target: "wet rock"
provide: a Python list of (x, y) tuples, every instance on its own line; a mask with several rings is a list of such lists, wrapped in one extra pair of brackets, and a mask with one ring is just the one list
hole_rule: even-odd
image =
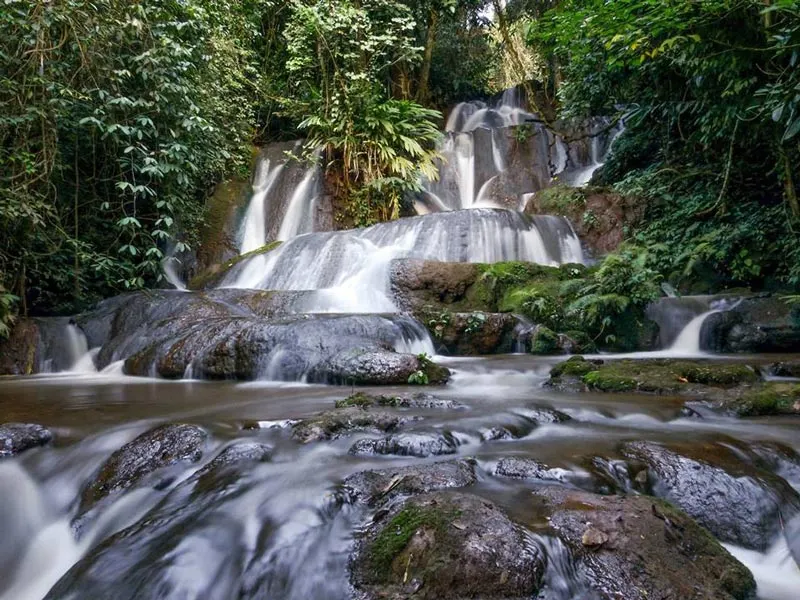
[(701, 334), (708, 344), (710, 350), (721, 353), (795, 352), (800, 345), (800, 306), (789, 304), (779, 297), (766, 294), (745, 298), (730, 310), (710, 315), (704, 322)]
[(398, 433), (382, 438), (375, 439), (369, 438), (358, 440), (350, 449), (350, 453), (356, 455), (390, 455), (424, 457), (455, 454), (457, 450), (458, 444), (451, 434), (445, 433)]
[(737, 394), (719, 400), (715, 403), (716, 407), (741, 417), (760, 416), (781, 414), (800, 415), (800, 383), (768, 382), (742, 391)]
[(412, 498), (371, 526), (359, 547), (352, 565), (354, 587), (368, 599), (412, 597), (422, 600), (444, 600), (469, 598), (498, 599), (533, 597), (539, 590), (546, 558), (529, 539), (529, 533), (511, 521), (493, 504), (479, 497), (462, 493), (438, 492)]
[(797, 515), (787, 524), (784, 533), (785, 538), (790, 552), (795, 562), (800, 569), (800, 515)]
[(393, 412), (367, 410), (360, 408), (353, 407), (328, 411), (301, 421), (292, 425), (292, 438), (301, 443), (306, 443), (329, 440), (352, 434), (359, 431), (382, 432), (395, 431), (409, 419)]
[(767, 372), (771, 375), (779, 377), (800, 378), (800, 361), (783, 361), (781, 362), (773, 363), (767, 367)]
[(103, 464), (95, 478), (84, 489), (81, 496), (81, 512), (85, 511), (111, 494), (135, 485), (148, 476), (161, 469), (182, 462), (196, 462), (201, 458), (208, 433), (196, 426), (181, 424), (165, 424), (144, 433), (118, 450)]
[[(403, 310), (416, 313), (440, 305), (456, 305), (465, 300), (468, 291), (478, 278), (480, 274), (479, 266), (471, 263), (449, 263), (411, 259), (393, 260), (391, 268), (391, 286), (396, 301)], [(474, 302), (473, 310), (491, 310), (490, 306)]]
[(27, 450), (40, 446), (44, 446), (52, 441), (53, 436), (51, 432), (43, 426), (36, 424), (10, 423), (0, 424), (0, 459), (16, 455)]
[[(326, 375), (334, 382), (359, 385), (400, 385), (408, 383), (411, 376), (415, 373), (424, 371), (419, 359), (413, 355), (384, 352), (373, 352), (358, 350), (352, 350), (337, 355), (312, 372), (312, 378), (319, 380), (324, 380)], [(444, 373), (437, 372), (431, 377), (426, 374), (427, 383), (445, 383), (449, 377), (449, 372), (445, 368)]]
[(343, 495), (349, 498), (356, 498), (372, 506), (398, 496), (409, 496), (428, 493), (443, 489), (468, 487), (476, 482), (475, 466), (472, 460), (456, 460), (390, 469), (363, 471), (350, 476), (343, 482)]
[(556, 468), (552, 468), (537, 460), (525, 457), (506, 457), (499, 460), (494, 470), (495, 475), (503, 477), (519, 479), (564, 482), (570, 480), (570, 472), (564, 469)]
[(688, 396), (713, 400), (735, 397), (737, 393), (755, 385), (759, 378), (753, 369), (740, 363), (728, 363), (666, 359), (640, 360), (590, 361), (577, 355), (551, 369), (550, 386), (557, 387), (578, 382), (587, 388), (603, 392), (638, 392)]
[(755, 582), (749, 570), (735, 559), (706, 531), (685, 514), (663, 502), (642, 496), (603, 496), (551, 486), (534, 490), (535, 511), (541, 511), (558, 537), (568, 546), (594, 591), (602, 599), (649, 600), (660, 598), (707, 600), (753, 600), (755, 596)]
[(446, 322), (438, 323), (430, 314), (426, 314), (430, 329), (438, 349), (450, 355), (459, 356), (476, 356), (512, 352), (514, 345), (514, 331), (518, 323), (517, 318), (511, 314), (475, 311), (471, 312), (457, 312), (448, 314)]
[(464, 404), (457, 401), (438, 397), (429, 393), (404, 394), (395, 396), (368, 394), (364, 392), (357, 392), (345, 398), (334, 403), (337, 408), (356, 407), (367, 408), (375, 406), (399, 408), (444, 409), (450, 410), (467, 408)]
[(40, 352), (39, 345), (39, 333), (36, 321), (32, 319), (20, 319), (13, 327), (7, 339), (0, 339), (0, 375), (31, 375), (38, 371), (38, 360)]
[(533, 422), (537, 425), (554, 424), (562, 423), (573, 420), (571, 416), (552, 408), (532, 407), (522, 409), (518, 409), (514, 412)]
[[(248, 489), (248, 482), (240, 474), (269, 458), (271, 449), (267, 445), (254, 442), (236, 442), (223, 450), (208, 464), (172, 490), (164, 500), (133, 525), (105, 539), (69, 570), (46, 596), (51, 600), (66, 598), (113, 598), (117, 600), (133, 600), (168, 597), (189, 598), (236, 598), (245, 559), (241, 541), (244, 534), (244, 524), (236, 516), (220, 509), (223, 503), (240, 495)], [(188, 565), (203, 565), (185, 577), (178, 575)]]
[(647, 465), (654, 494), (678, 506), (723, 541), (758, 550), (765, 550), (784, 522), (800, 510), (800, 496), (782, 478), (742, 461), (738, 455), (722, 445), (714, 443), (700, 444), (672, 444), (668, 447), (646, 442), (633, 442), (623, 445), (621, 453), (629, 459)]

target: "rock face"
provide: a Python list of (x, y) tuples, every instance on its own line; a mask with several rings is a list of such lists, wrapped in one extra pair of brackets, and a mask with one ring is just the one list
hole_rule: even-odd
[(367, 598), (419, 598), (423, 600), (442, 600), (471, 598), (498, 599), (533, 597), (538, 592), (545, 564), (544, 556), (529, 539), (530, 534), (507, 518), (495, 505), (477, 496), (461, 493), (438, 492), (412, 498), (373, 525), (367, 533), (353, 563), (353, 584)]
[(603, 599), (648, 600), (659, 598), (710, 600), (754, 600), (756, 584), (749, 570), (730, 555), (712, 536), (683, 513), (664, 503), (640, 496), (605, 496), (547, 486), (534, 492), (535, 503), (542, 503), (549, 525), (569, 549), (588, 580), (588, 587)]
[(701, 335), (710, 350), (720, 353), (768, 352), (795, 352), (800, 346), (800, 305), (792, 305), (777, 297), (767, 295), (745, 298), (730, 310), (710, 315), (703, 324)]
[(155, 472), (179, 462), (196, 462), (201, 458), (207, 435), (205, 431), (196, 426), (181, 424), (165, 424), (142, 434), (113, 453), (100, 469), (94, 480), (85, 487), (82, 493), (81, 512), (85, 511), (114, 492), (133, 486)]
[(542, 190), (531, 196), (525, 207), (526, 214), (556, 214), (566, 216), (572, 224), (581, 240), (594, 256), (601, 256), (616, 251), (625, 239), (625, 229), (636, 225), (641, 221), (644, 211), (644, 204), (634, 199), (600, 188), (570, 188), (559, 186)]
[(38, 328), (34, 319), (21, 319), (12, 329), (8, 339), (0, 339), (0, 374), (13, 375), (29, 375), (37, 372), (38, 360)]
[(0, 459), (7, 457), (14, 456), (29, 449), (45, 445), (52, 441), (53, 435), (49, 430), (42, 426), (37, 424), (5, 423), (0, 426)]
[(800, 510), (800, 496), (782, 478), (744, 462), (729, 449), (719, 444), (687, 445), (672, 444), (668, 447), (646, 442), (634, 442), (623, 445), (622, 452), (626, 458), (648, 466), (648, 482), (654, 494), (678, 506), (723, 541), (763, 551), (780, 531), (782, 522), (786, 522)]

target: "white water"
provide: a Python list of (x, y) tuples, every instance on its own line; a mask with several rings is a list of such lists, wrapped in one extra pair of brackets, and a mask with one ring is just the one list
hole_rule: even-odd
[(700, 355), (704, 354), (701, 348), (701, 331), (704, 321), (711, 315), (722, 311), (718, 309), (714, 309), (701, 314), (691, 320), (681, 332), (678, 337), (669, 349), (672, 353), (689, 356)]
[(267, 243), (267, 232), (266, 228), (267, 206), (270, 192), (283, 168), (283, 163), (272, 169), (270, 159), (258, 160), (253, 183), (252, 195), (242, 226), (240, 249), (242, 254), (258, 249)]
[(309, 168), (300, 184), (294, 192), (290, 200), (277, 237), (278, 241), (285, 241), (300, 234), (309, 232), (312, 228), (304, 224), (312, 217), (314, 207), (318, 194), (317, 188), (318, 178), (318, 171), (317, 166)]
[(361, 230), (308, 234), (293, 238), (269, 253), (250, 257), (231, 271), (221, 283), (221, 287), (278, 290), (307, 290), (316, 291), (296, 309), (302, 312), (386, 313), (396, 311), (389, 287), (391, 262), (396, 258), (415, 258), (453, 262), (496, 262), (506, 260), (519, 260), (549, 265), (584, 261), (580, 243), (568, 222), (560, 217), (539, 217), (529, 220), (514, 212), (502, 210), (473, 210), (397, 220)]
[(800, 596), (800, 567), (793, 559), (783, 536), (780, 536), (770, 548), (764, 553), (727, 544), (723, 544), (731, 554), (751, 570), (758, 586), (757, 592), (759, 600), (797, 600)]
[(173, 256), (169, 256), (162, 261), (162, 266), (165, 278), (176, 289), (182, 291), (186, 291), (187, 289), (186, 285), (181, 279), (177, 271), (177, 267), (180, 263), (179, 259)]

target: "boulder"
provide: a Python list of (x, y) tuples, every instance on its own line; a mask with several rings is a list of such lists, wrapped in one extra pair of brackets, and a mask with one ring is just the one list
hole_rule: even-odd
[(0, 424), (0, 459), (7, 457), (14, 456), (29, 449), (45, 445), (51, 442), (53, 438), (51, 431), (40, 425), (36, 424), (10, 423)]
[(764, 551), (781, 529), (781, 523), (786, 522), (800, 510), (800, 495), (779, 476), (742, 461), (736, 453), (719, 443), (673, 444), (665, 446), (647, 442), (634, 442), (623, 444), (622, 454), (628, 459), (647, 466), (648, 484), (653, 494), (678, 506), (723, 541), (749, 548)]
[(728, 353), (795, 352), (800, 346), (800, 305), (788, 303), (778, 296), (760, 295), (742, 299), (739, 303), (729, 310), (710, 315), (703, 323), (701, 334), (706, 346), (713, 352)]
[(476, 482), (475, 466), (472, 460), (455, 460), (396, 468), (363, 471), (347, 477), (342, 484), (342, 495), (351, 500), (358, 500), (370, 506), (378, 505), (399, 496), (409, 496), (429, 493), (438, 490), (468, 487)]
[(651, 600), (655, 598), (706, 600), (751, 600), (755, 599), (756, 585), (751, 572), (733, 557), (706, 531), (685, 514), (664, 502), (641, 496), (604, 496), (547, 485), (534, 491), (534, 510), (545, 517), (551, 529), (567, 547), (577, 564), (574, 570), (583, 574), (592, 593), (582, 597), (597, 597), (607, 600)]
[(409, 433), (397, 433), (381, 438), (367, 438), (359, 440), (350, 448), (349, 453), (356, 455), (385, 455), (412, 456), (421, 458), (453, 454), (457, 453), (458, 442), (450, 433)]
[(335, 402), (336, 408), (358, 407), (363, 408), (369, 408), (375, 406), (398, 408), (441, 409), (453, 410), (458, 409), (466, 409), (465, 405), (455, 400), (441, 398), (433, 394), (426, 393), (404, 394), (395, 396), (370, 394), (363, 392), (356, 392), (345, 398)]
[(408, 419), (399, 414), (393, 412), (372, 410), (356, 407), (348, 407), (325, 412), (310, 418), (302, 420), (292, 425), (292, 438), (301, 443), (306, 443), (330, 440), (349, 435), (359, 431), (377, 432), (387, 432), (396, 430), (404, 424)]
[(416, 597), (422, 600), (452, 600), (479, 597), (484, 600), (534, 597), (539, 590), (545, 567), (545, 556), (530, 540), (530, 534), (507, 518), (494, 504), (477, 496), (461, 493), (441, 491), (411, 498), (372, 524), (359, 545), (352, 564), (352, 584), (366, 599)]
[(194, 425), (178, 424), (165, 424), (143, 433), (117, 450), (105, 461), (96, 475), (84, 488), (81, 495), (81, 512), (85, 512), (110, 495), (137, 484), (164, 468), (180, 463), (191, 463), (200, 460), (208, 436), (204, 430)]

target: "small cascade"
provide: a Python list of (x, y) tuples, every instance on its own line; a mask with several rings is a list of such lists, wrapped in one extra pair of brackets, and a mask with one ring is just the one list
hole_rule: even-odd
[[(439, 178), (435, 181), (423, 180), (423, 191), (415, 202), (418, 214), (448, 210), (497, 206), (516, 208), (521, 196), (534, 193), (557, 182), (578, 187), (586, 185), (596, 170), (602, 166), (613, 142), (622, 130), (621, 125), (605, 132), (609, 122), (597, 118), (580, 127), (574, 142), (567, 142), (547, 129), (538, 116), (525, 110), (526, 102), (521, 88), (511, 88), (490, 103), (476, 101), (457, 104), (450, 113), (439, 150), (442, 159), (439, 165)], [(518, 130), (512, 134), (509, 128), (527, 124), (529, 130)]]
[(285, 240), (300, 234), (315, 231), (314, 213), (315, 205), (320, 193), (320, 169), (316, 164), (310, 165), (304, 164), (299, 158), (301, 142), (271, 144), (263, 149), (257, 160), (252, 182), (252, 191), (238, 234), (240, 254), (244, 254), (262, 247), (271, 240)]
[(174, 256), (168, 256), (162, 263), (162, 267), (165, 279), (176, 289), (180, 291), (187, 291), (186, 285), (182, 280), (178, 272), (178, 266), (181, 264), (179, 259)]
[(313, 230), (313, 212), (315, 203), (320, 194), (319, 169), (314, 165), (307, 170), (300, 184), (295, 190), (290, 199), (277, 236), (277, 240), (286, 241), (296, 236)]
[(269, 253), (250, 257), (233, 268), (221, 283), (221, 287), (278, 290), (314, 290), (318, 292), (303, 300), (302, 312), (392, 312), (396, 310), (388, 288), (390, 264), (396, 258), (416, 258), (452, 262), (493, 262), (519, 260), (548, 265), (584, 262), (580, 243), (568, 221), (560, 217), (537, 216), (531, 219), (513, 211), (481, 209), (470, 211), (459, 211), (402, 219), (358, 230), (309, 234), (293, 238)]
[(701, 354), (701, 331), (704, 321), (711, 315), (720, 312), (720, 310), (709, 310), (697, 316), (691, 320), (681, 332), (669, 349), (672, 353), (684, 355), (692, 355)]

